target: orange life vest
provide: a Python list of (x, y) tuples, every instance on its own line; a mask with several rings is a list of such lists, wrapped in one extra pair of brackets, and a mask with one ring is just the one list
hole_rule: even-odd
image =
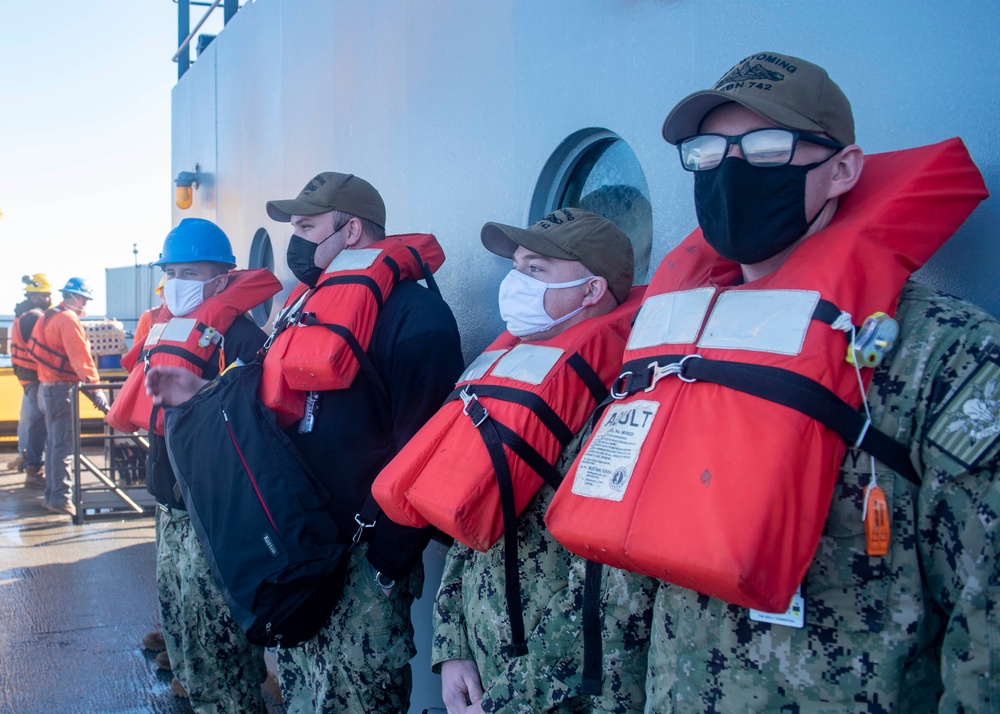
[(438, 269), (444, 261), (444, 253), (433, 234), (405, 234), (392, 236), (362, 248), (341, 251), (325, 271), (314, 288), (301, 283), (294, 289), (275, 321), (275, 327), (264, 362), (260, 393), (263, 403), (276, 413), (279, 423), (285, 426), (303, 416), (307, 392), (343, 389), (350, 386), (362, 364), (368, 364), (366, 354), (380, 309), (398, 281), (423, 279)]
[[(545, 520), (553, 535), (571, 551), (590, 559), (655, 577), (735, 604), (773, 612), (784, 611), (815, 554), (846, 447), (843, 436), (871, 451), (881, 434), (867, 428), (859, 409), (863, 396), (854, 367), (845, 360), (849, 339), (830, 325), (843, 310), (857, 323), (878, 311), (893, 314), (903, 282), (946, 241), (987, 194), (983, 181), (960, 139), (952, 139), (935, 145), (867, 157), (859, 184), (843, 198), (832, 222), (823, 230), (802, 242), (773, 274), (739, 286), (740, 266), (719, 258), (697, 230), (665, 258), (651, 282), (628, 343), (616, 396), (555, 496)], [(846, 424), (840, 434), (799, 409), (835, 412)], [(865, 368), (865, 391), (872, 372)]]
[(29, 340), (25, 340), (22, 335), (22, 320), (29, 316), (34, 317), (35, 321), (35, 327), (44, 315), (44, 311), (37, 307), (26, 310), (16, 317), (12, 325), (11, 344), (11, 364), (19, 370), (22, 375), (27, 376), (34, 372), (34, 379), (19, 378), (22, 384), (37, 380), (37, 362), (31, 353), (29, 347)]
[[(149, 428), (153, 405), (145, 390), (144, 379), (149, 366), (165, 366), (182, 367), (201, 376), (215, 373), (213, 359), (223, 366), (223, 336), (237, 318), (275, 294), (282, 288), (279, 280), (267, 269), (229, 271), (226, 289), (207, 299), (190, 313), (182, 317), (174, 317), (164, 305), (159, 312), (144, 343), (135, 345), (122, 362), (134, 365), (106, 416), (107, 423), (119, 431), (128, 432)], [(160, 411), (155, 427), (156, 434), (163, 434), (163, 415)]]
[(608, 393), (608, 388), (619, 372), (621, 352), (645, 288), (634, 288), (624, 303), (605, 315), (584, 320), (549, 340), (525, 343), (505, 332), (470, 365), (445, 404), (384, 468), (373, 484), (372, 492), (386, 515), (399, 523), (416, 527), (431, 524), (474, 549), (485, 551), (495, 543), (504, 531), (501, 509), (501, 491), (491, 455), (481, 435), (481, 420), (488, 418), (496, 424), (512, 486), (516, 515), (521, 513), (546, 479), (554, 488), (559, 480), (552, 466), (563, 448)]

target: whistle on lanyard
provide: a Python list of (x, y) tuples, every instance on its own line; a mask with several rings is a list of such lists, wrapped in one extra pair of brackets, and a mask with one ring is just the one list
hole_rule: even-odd
[(885, 354), (891, 350), (899, 333), (898, 323), (884, 312), (876, 312), (867, 318), (855, 337), (852, 345), (848, 348), (846, 360), (851, 364), (856, 364), (860, 367), (875, 367), (881, 362)]
[(203, 332), (197, 344), (202, 348), (208, 347), (210, 344), (217, 343), (221, 340), (221, 334), (214, 327), (208, 326)]

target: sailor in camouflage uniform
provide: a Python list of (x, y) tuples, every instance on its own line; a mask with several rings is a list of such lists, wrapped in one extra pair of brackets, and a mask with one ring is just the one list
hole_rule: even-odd
[[(868, 394), (873, 426), (907, 446), (920, 478), (918, 486), (879, 463), (878, 471), (891, 515), (891, 547), (885, 557), (867, 555), (863, 507), (871, 472), (870, 455), (851, 448), (843, 461), (819, 548), (802, 586), (805, 619), (800, 628), (751, 620), (749, 610), (664, 582), (656, 589), (647, 686), (647, 712), (674, 712), (1000, 712), (1000, 574), (998, 568), (1000, 512), (1000, 324), (975, 306), (911, 282), (904, 287), (896, 316), (901, 334), (875, 373)], [(838, 129), (824, 98), (808, 104), (819, 78), (832, 85), (822, 69), (796, 58), (767, 53), (750, 58), (768, 68), (781, 60), (797, 69), (783, 72), (782, 110), (768, 104), (779, 98), (750, 81), (683, 100), (666, 119), (663, 136), (673, 143), (697, 132), (739, 135), (756, 127), (789, 126), (789, 106), (802, 117), (794, 128), (815, 131), (817, 123), (836, 140)], [(791, 162), (803, 165), (814, 159), (795, 155)], [(719, 95), (714, 105), (705, 97)]]
[[(435, 605), (432, 657), (433, 670), (442, 673), (443, 698), (450, 712), (642, 712), (644, 703), (644, 682), (652, 603), (652, 579), (606, 567), (602, 569), (601, 602), (606, 615), (603, 630), (603, 694), (592, 697), (581, 694), (583, 675), (583, 610), (585, 563), (558, 544), (546, 528), (543, 519), (554, 492), (545, 484), (518, 518), (517, 527), (521, 606), (528, 646), (528, 654), (518, 657), (511, 652), (512, 633), (505, 592), (503, 541), (497, 543), (483, 554), (457, 542), (450, 548)], [(554, 465), (564, 475), (589, 434), (589, 426), (575, 436)], [(622, 254), (629, 249), (628, 239), (606, 220), (606, 249)], [(532, 270), (532, 276), (547, 282), (561, 282), (577, 275), (556, 276), (514, 255), (517, 270)], [(548, 233), (549, 240), (559, 243), (559, 226)], [(556, 329), (539, 333), (540, 340), (556, 336)], [(547, 259), (576, 268), (581, 266), (574, 261)], [(627, 293), (632, 277), (631, 251), (629, 257)], [(515, 334), (522, 332), (509, 322), (508, 327)]]
[(267, 676), (262, 648), (248, 643), (230, 611), (210, 572), (203, 550), (192, 525), (188, 511), (174, 507), (159, 513), (159, 541), (157, 547), (157, 582), (164, 636), (170, 655), (173, 674), (186, 689), (194, 711), (210, 714), (258, 714), (265, 710), (260, 686)]

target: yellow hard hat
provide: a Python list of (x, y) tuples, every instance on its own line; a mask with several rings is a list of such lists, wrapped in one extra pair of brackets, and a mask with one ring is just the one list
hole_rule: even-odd
[(52, 286), (46, 275), (42, 273), (38, 273), (31, 275), (26, 275), (21, 278), (26, 287), (24, 289), (26, 293), (35, 293), (50, 294), (52, 291)]
[(162, 296), (164, 290), (164, 286), (167, 280), (167, 276), (163, 275), (154, 291), (157, 295)]

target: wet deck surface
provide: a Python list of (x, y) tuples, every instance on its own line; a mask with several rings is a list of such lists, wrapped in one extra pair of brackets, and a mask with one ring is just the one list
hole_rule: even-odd
[[(152, 516), (87, 516), (83, 525), (73, 525), (69, 517), (50, 514), (42, 508), (42, 492), (23, 488), (24, 474), (5, 470), (13, 454), (0, 452), (0, 712), (14, 714), (55, 713), (186, 713), (192, 711), (186, 700), (175, 697), (170, 690), (171, 674), (156, 667), (155, 654), (142, 648), (141, 637), (158, 626), (155, 578), (154, 520)], [(269, 714), (280, 714), (284, 711), (274, 695), (267, 692)]]

